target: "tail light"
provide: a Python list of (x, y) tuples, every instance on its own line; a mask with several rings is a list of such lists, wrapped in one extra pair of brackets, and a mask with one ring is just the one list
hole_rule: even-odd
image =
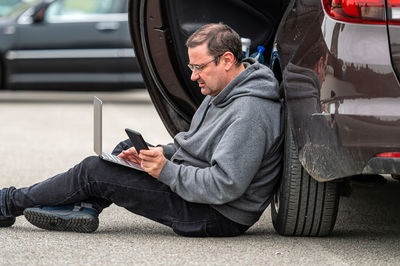
[(394, 158), (400, 158), (400, 152), (391, 152), (389, 153), (381, 153), (376, 155), (376, 157)]
[(400, 25), (400, 0), (387, 0), (388, 11), (388, 19), (386, 16), (386, 5), (385, 0), (322, 0), (324, 8), (328, 15), (334, 19), (347, 22), (359, 23), (374, 24), (385, 24), (388, 22), (389, 24)]
[(400, 0), (388, 0), (388, 4), (389, 20), (389, 24), (395, 24), (399, 25), (400, 23)]
[[(347, 22), (359, 23), (374, 24), (386, 24), (386, 19), (385, 0), (323, 0), (324, 8), (328, 15), (334, 19)], [(399, 2), (400, 5), (400, 0), (393, 1), (389, 0), (387, 2)]]

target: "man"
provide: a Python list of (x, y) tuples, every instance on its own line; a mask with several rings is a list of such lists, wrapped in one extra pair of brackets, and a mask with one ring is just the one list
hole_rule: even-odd
[(122, 142), (114, 149), (113, 154), (140, 163), (145, 173), (104, 161), (97, 157), (89, 157), (66, 172), (30, 187), (18, 189), (11, 187), (1, 190), (1, 224), (9, 227), (14, 221), (14, 217), (23, 214), (29, 222), (43, 229), (83, 232), (94, 232), (98, 226), (98, 214), (112, 203), (171, 227), (176, 233), (186, 236), (235, 236), (243, 233), (257, 221), (271, 200), (274, 188), (281, 169), (282, 109), (279, 99), (278, 86), (272, 72), (266, 67), (250, 59), (243, 62), (239, 35), (225, 24), (208, 24), (196, 31), (188, 40), (189, 67), (192, 71), (191, 79), (198, 82), (201, 91), (206, 97), (193, 117), (189, 131), (176, 134), (173, 143), (141, 151), (139, 156), (129, 140)]

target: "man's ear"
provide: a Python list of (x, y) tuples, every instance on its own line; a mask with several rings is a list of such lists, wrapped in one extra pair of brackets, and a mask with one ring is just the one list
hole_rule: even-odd
[(318, 74), (320, 74), (322, 71), (324, 67), (324, 58), (321, 56), (318, 61), (317, 63), (316, 72)]
[(234, 64), (235, 63), (235, 59), (233, 54), (230, 52), (225, 52), (221, 57), (219, 62), (223, 64), (226, 71), (230, 70)]

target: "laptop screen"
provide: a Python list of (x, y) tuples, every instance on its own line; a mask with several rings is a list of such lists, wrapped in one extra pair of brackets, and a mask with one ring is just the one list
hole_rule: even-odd
[(102, 101), (94, 95), (94, 125), (93, 129), (94, 137), (94, 150), (96, 154), (101, 155), (102, 153)]

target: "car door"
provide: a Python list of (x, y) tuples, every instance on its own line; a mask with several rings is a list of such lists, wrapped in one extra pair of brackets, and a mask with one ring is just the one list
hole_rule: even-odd
[[(241, 37), (251, 38), (251, 52), (255, 51), (258, 44), (266, 47), (267, 51), (271, 50), (272, 43), (277, 26), (282, 15), (283, 5), (288, 1), (223, 0), (216, 1), (212, 0), (195, 1), (191, 0), (164, 1), (158, 0), (130, 0), (129, 11), (129, 20), (131, 37), (146, 86), (161, 117), (169, 132), (173, 135), (178, 132), (187, 129), (193, 114), (203, 98), (197, 85), (190, 80), (190, 72), (187, 67), (188, 59), (185, 43), (187, 37), (203, 24), (214, 22), (223, 22), (229, 25), (237, 31)], [(268, 59), (269, 53), (266, 53)]]
[(80, 87), (85, 84), (102, 83), (106, 84), (124, 82), (131, 82), (140, 77), (130, 77), (126, 72), (131, 72), (137, 68), (132, 49), (127, 24), (127, 0), (56, 0), (38, 10), (34, 14), (27, 12), (18, 19), (18, 25), (16, 31), (16, 40), (13, 49), (7, 53), (9, 88), (22, 86), (26, 88), (29, 84), (33, 88), (58, 85), (65, 85), (71, 90), (75, 84)]

